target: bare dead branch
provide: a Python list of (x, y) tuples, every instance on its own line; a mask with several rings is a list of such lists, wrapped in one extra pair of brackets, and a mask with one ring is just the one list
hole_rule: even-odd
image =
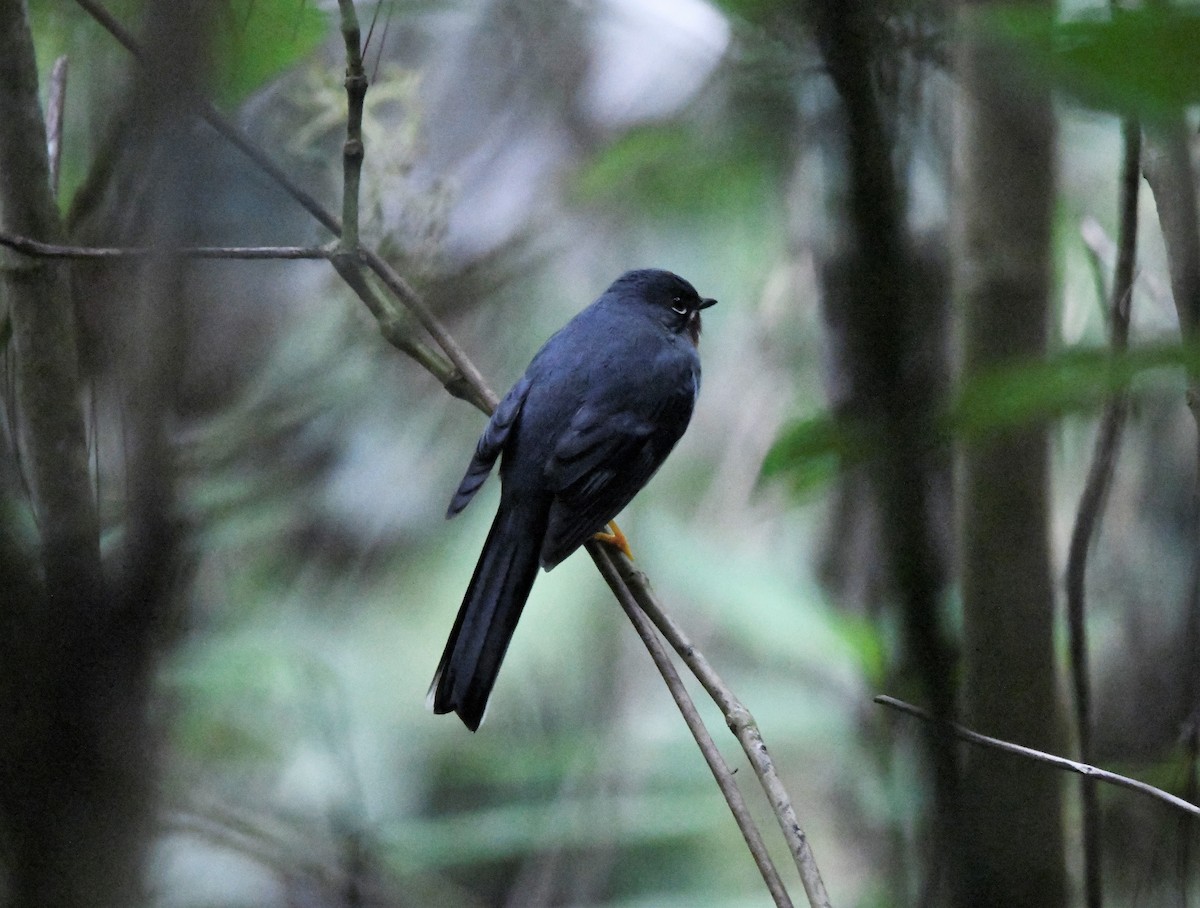
[[(957, 723), (942, 723), (947, 730), (956, 737), (968, 743), (992, 749), (1082, 775), (1086, 777), (1128, 789), (1146, 795), (1193, 816), (1200, 817), (1200, 807), (1165, 791), (1138, 780), (1053, 754), (977, 733)], [(885, 695), (879, 695), (873, 698), (874, 702), (927, 722), (936, 722), (930, 713), (904, 701)]]
[(765, 844), (725, 761), (705, 726), (646, 614), (635, 599), (614, 562), (613, 556), (604, 544), (593, 540), (587, 543), (588, 552), (624, 610), (651, 656), (709, 767), (742, 833), (747, 845), (776, 904), (782, 908), (793, 904), (766, 849)]
[(830, 903), (811, 848), (797, 818), (789, 796), (777, 772), (754, 718), (673, 618), (663, 609), (646, 576), (622, 555), (614, 559), (622, 580), (632, 593), (638, 604), (675, 650), (721, 710), (728, 726), (738, 740), (767, 796), (801, 877), (810, 905), (827, 907)]
[(168, 248), (164, 247), (91, 247), (50, 243), (0, 230), (0, 245), (32, 257), (56, 259), (141, 259), (166, 253), (176, 257), (204, 259), (262, 260), (295, 260), (330, 259), (334, 252), (334, 247), (280, 246), (246, 247), (225, 247), (217, 246)]

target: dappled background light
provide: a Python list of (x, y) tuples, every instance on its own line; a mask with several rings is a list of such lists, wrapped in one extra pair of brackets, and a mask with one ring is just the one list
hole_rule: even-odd
[[(769, 901), (738, 831), (651, 661), (584, 553), (539, 576), (478, 734), (425, 708), (426, 691), (499, 498), (495, 477), (456, 521), (442, 517), (486, 419), (384, 340), (374, 319), (325, 262), (200, 262), (184, 264), (174, 289), (180, 325), (178, 386), (162, 390), (176, 459), (181, 565), (151, 698), (160, 782), (148, 884), (153, 905), (751, 906)], [(721, 303), (704, 314), (702, 393), (688, 434), (620, 521), (662, 601), (757, 718), (837, 905), (916, 904), (929, 804), (916, 729), (870, 703), (874, 693), (920, 696), (899, 665), (901, 631), (880, 566), (877, 520), (847, 452), (818, 434), (847, 391), (835, 304), (819, 305), (847, 243), (840, 219), (846, 165), (836, 96), (796, 4), (698, 0), (356, 4), (368, 38), (362, 231), (427, 301), (500, 394), (550, 335), (629, 267), (668, 267)], [(1193, 566), (1193, 446), (1179, 375), (1159, 368), (1137, 377), (1139, 392), (1094, 560), (1092, 623), (1100, 757), (1165, 776), (1189, 702), (1183, 685), (1186, 589)], [(184, 161), (160, 134), (146, 144), (129, 119), (131, 63), (87, 14), (70, 4), (30, 1), (40, 68), (71, 55), (62, 205), (75, 243), (111, 246), (140, 243), (162, 179), (182, 182), (179, 209), (158, 215), (185, 245), (306, 245), (331, 239), (311, 218), (211, 128), (188, 120)], [(329, 210), (339, 211), (346, 98), (335, 2), (229, 1), (212, 25), (220, 58), (201, 74), (221, 107)], [(952, 363), (958, 351), (947, 287), (953, 84), (937, 57), (890, 45), (881, 65), (927, 296), (916, 357)], [(1061, 99), (1055, 346), (1103, 347), (1106, 329), (1093, 254), (1115, 230), (1116, 117)], [(128, 471), (122, 356), (146, 342), (128, 302), (140, 271), (95, 263), (78, 266), (75, 294), (105, 553), (120, 552)], [(1095, 430), (1096, 394), (1053, 424), (1055, 571), (1060, 571)], [(1175, 341), (1178, 332), (1153, 202), (1146, 193), (1133, 325), (1138, 341)], [(746, 762), (698, 685), (690, 686), (786, 876), (791, 862)], [(1175, 847), (1123, 853), (1118, 885), (1158, 898), (1151, 880)], [(944, 14), (917, 6), (894, 16), (944, 51)], [(936, 504), (940, 546), (954, 559), (949, 468)], [(110, 3), (134, 32), (147, 4)], [(22, 500), (17, 472), (5, 466), (8, 499)], [(1138, 812), (1114, 797), (1113, 817)]]

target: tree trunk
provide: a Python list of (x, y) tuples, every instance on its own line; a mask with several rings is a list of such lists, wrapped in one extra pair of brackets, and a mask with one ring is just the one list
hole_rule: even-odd
[[(842, 106), (844, 130), (846, 248), (824, 275), (824, 290), (836, 289), (839, 298), (825, 300), (826, 320), (840, 340), (844, 387), (837, 402), (839, 420), (869, 454), (864, 469), (878, 525), (885, 586), (900, 612), (903, 631), (902, 675), (918, 680), (924, 700), (939, 721), (953, 720), (955, 701), (952, 658), (941, 616), (948, 569), (937, 531), (938, 502), (933, 492), (946, 459), (936, 444), (935, 416), (939, 404), (934, 333), (936, 302), (917, 298), (935, 284), (921, 267), (905, 222), (903, 195), (894, 172), (893, 151), (872, 73), (876, 54), (871, 6), (861, 0), (852, 3), (812, 0), (808, 6), (819, 49)], [(966, 872), (961, 845), (957, 748), (940, 722), (925, 729), (926, 754), (933, 797), (934, 871), (949, 873), (951, 890), (961, 896)]]
[[(963, 368), (965, 379), (1012, 359), (1032, 359), (1043, 355), (1047, 344), (1054, 193), (1054, 121), (1048, 92), (1023, 83), (1001, 53), (976, 36), (965, 39), (958, 61), (963, 94), (957, 156), (957, 291), (964, 317)], [(1061, 748), (1053, 640), (1053, 592), (1048, 529), (1048, 445), (1044, 426), (1028, 426), (963, 446), (961, 465), (961, 558), (964, 623), (964, 670), (967, 724), (982, 732), (1048, 751)], [(970, 903), (975, 906), (1062, 906), (1066, 901), (1060, 777), (1052, 770), (1004, 756), (974, 750), (968, 758), (963, 795), (974, 873)]]
[[(100, 563), (98, 519), (89, 469), (69, 269), (57, 260), (0, 255), (0, 295), (11, 317), (22, 455), (41, 543), (39, 564), (25, 557), (0, 513), (0, 730), (0, 904), (14, 908), (123, 908), (143, 902), (143, 866), (153, 818), (154, 749), (148, 713), (155, 647), (167, 610), (176, 561), (172, 474), (164, 416), (171, 408), (178, 366), (178, 263), (166, 254), (137, 269), (126, 307), (141, 314), (129, 331), (137, 340), (116, 384), (132, 391), (124, 437), (130, 470), (124, 567), (119, 578), (106, 585)], [(4, 230), (50, 243), (62, 241), (62, 227), (50, 188), (46, 136), (37, 95), (37, 72), (26, 7), (22, 0), (0, 0), (0, 225)], [(177, 0), (160, 0), (147, 6), (149, 43), (170, 66), (171, 78), (142, 79), (129, 104), (143, 130), (140, 152), (148, 161), (157, 136), (165, 143), (187, 133), (187, 85), (178, 78), (197, 70), (183, 50), (205, 46), (195, 10), (187, 18)], [(163, 221), (186, 218), (189, 210), (179, 199), (180, 179), (158, 179), (144, 167), (145, 196), (166, 201), (140, 224), (148, 242), (173, 238)], [(180, 143), (170, 175), (175, 178), (191, 157)]]

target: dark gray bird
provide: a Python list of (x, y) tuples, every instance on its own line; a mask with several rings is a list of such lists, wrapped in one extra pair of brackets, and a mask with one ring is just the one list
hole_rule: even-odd
[(501, 402), (485, 428), (466, 473), (449, 506), (446, 517), (453, 517), (469, 503), (500, 456), (501, 501), (430, 688), (434, 713), (456, 712), (472, 732), (478, 728), (502, 661), (540, 566), (549, 571), (609, 523), (647, 482), (685, 431), (699, 391), (701, 373), (697, 349), (701, 326), (700, 311), (717, 301), (701, 298), (689, 282), (666, 270), (635, 270), (623, 274), (598, 299), (549, 339)]

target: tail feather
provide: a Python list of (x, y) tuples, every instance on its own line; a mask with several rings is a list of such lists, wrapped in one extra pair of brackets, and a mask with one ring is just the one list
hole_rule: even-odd
[(536, 576), (541, 543), (545, 530), (546, 516), (545, 512), (512, 507), (502, 503), (490, 530), (450, 635), (430, 689), (433, 712), (440, 714), (455, 711), (472, 732), (478, 728), (505, 654)]

